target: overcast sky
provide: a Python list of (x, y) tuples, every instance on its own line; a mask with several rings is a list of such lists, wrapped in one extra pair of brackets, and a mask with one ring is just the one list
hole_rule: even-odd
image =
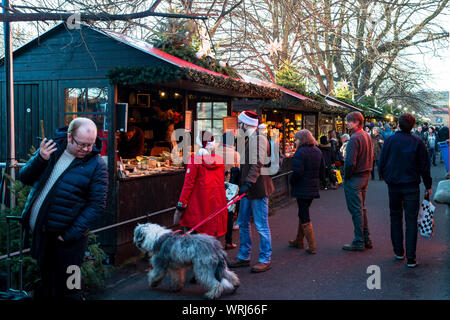
[[(417, 55), (414, 60), (426, 67), (433, 74), (433, 78), (428, 84), (428, 89), (434, 89), (442, 91), (450, 91), (450, 44), (449, 46), (450, 39), (447, 43), (447, 48), (440, 50), (440, 54), (444, 56), (443, 58), (434, 57), (431, 55)], [(450, 32), (450, 8), (444, 9), (445, 15), (441, 15), (440, 17), (437, 17), (439, 24), (444, 27), (447, 32)]]

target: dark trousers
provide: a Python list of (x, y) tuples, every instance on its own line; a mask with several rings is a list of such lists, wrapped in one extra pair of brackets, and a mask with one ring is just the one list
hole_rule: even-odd
[(428, 149), (428, 152), (430, 164), (432, 163), (432, 164), (436, 166), (436, 149), (434, 148), (430, 149)]
[(369, 234), (367, 213), (366, 206), (366, 193), (370, 175), (369, 173), (352, 176), (350, 179), (344, 181), (344, 190), (347, 206), (350, 213), (351, 214), (354, 227), (354, 239), (352, 243), (358, 246), (362, 246), (364, 243), (364, 239), (369, 239)]
[(57, 240), (57, 234), (43, 233), (41, 237), (44, 245), (42, 258), (39, 265), (41, 276), (41, 285), (36, 294), (36, 300), (45, 299), (72, 300), (81, 300), (82, 296), (82, 289), (68, 289), (67, 280), (74, 275), (73, 271), (68, 273), (68, 266), (78, 266), (80, 271), (84, 259), (84, 255), (87, 248), (87, 238), (83, 237), (81, 240), (65, 242)]
[[(225, 236), (225, 243), (230, 244), (232, 244), (232, 241), (233, 225), (235, 213), (233, 212), (228, 212), (227, 223), (227, 230)], [(239, 202), (240, 204), (239, 200), (236, 204), (235, 210), (237, 216), (237, 214), (239, 210)]]
[(378, 176), (381, 181), (381, 174), (379, 168), (379, 162), (378, 160), (374, 160), (373, 163), (373, 168), (371, 172), (371, 177), (373, 181), (375, 178), (375, 166), (377, 167), (378, 175)]
[(310, 222), (310, 218), (309, 209), (312, 203), (313, 199), (303, 199), (297, 198), (298, 208), (298, 215), (300, 220), (302, 224), (308, 223)]
[(405, 235), (406, 253), (406, 257), (410, 259), (415, 259), (416, 255), (417, 233), (418, 229), (417, 222), (420, 205), (420, 191), (419, 186), (415, 187), (407, 187), (403, 188), (399, 187), (389, 187), (389, 200), (391, 229), (391, 237), (394, 253), (400, 257), (404, 254), (403, 214), (404, 211), (406, 229)]

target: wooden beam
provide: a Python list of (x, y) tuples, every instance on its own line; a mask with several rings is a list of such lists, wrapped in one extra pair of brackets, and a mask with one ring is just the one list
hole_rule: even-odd
[[(129, 20), (143, 18), (153, 16), (171, 18), (181, 18), (205, 20), (209, 17), (216, 16), (211, 14), (209, 15), (180, 14), (160, 13), (154, 12), (150, 10), (146, 10), (146, 11), (128, 14), (116, 14), (94, 13), (80, 13), (79, 18), (82, 21), (98, 21), (125, 20)], [(15, 13), (11, 14), (7, 13), (0, 14), (0, 22), (29, 21), (47, 21), (51, 20), (56, 21), (61, 21), (75, 18), (77, 13), (59, 13), (41, 12), (39, 13)]]

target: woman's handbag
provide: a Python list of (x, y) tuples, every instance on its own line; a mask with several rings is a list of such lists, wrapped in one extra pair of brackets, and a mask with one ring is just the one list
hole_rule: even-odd
[[(228, 202), (236, 196), (238, 192), (239, 187), (235, 184), (227, 182), (225, 182), (225, 189), (227, 202)], [(228, 212), (234, 212), (236, 207), (236, 205), (235, 203), (228, 207)]]
[(431, 239), (434, 233), (434, 220), (433, 216), (435, 209), (434, 205), (428, 200), (430, 199), (425, 198), (422, 203), (421, 206), (418, 217), (418, 224), (420, 235), (428, 239)]

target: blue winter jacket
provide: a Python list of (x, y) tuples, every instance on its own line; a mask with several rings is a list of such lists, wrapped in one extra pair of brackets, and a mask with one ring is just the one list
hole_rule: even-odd
[(419, 185), (422, 177), (426, 189), (430, 189), (432, 185), (432, 179), (430, 175), (430, 163), (425, 145), (421, 139), (409, 133), (401, 132), (396, 132), (393, 136), (389, 137), (385, 142), (380, 154), (379, 165), (379, 169), (386, 183), (391, 186), (398, 186)]
[[(106, 206), (108, 183), (108, 174), (105, 162), (99, 155), (101, 148), (101, 141), (97, 138), (92, 152), (82, 159), (75, 158), (69, 167), (62, 173), (49, 192), (40, 209), (33, 234), (32, 256), (39, 254), (40, 232), (45, 231), (61, 235), (65, 241), (78, 240), (87, 235), (91, 224), (104, 210)], [(43, 188), (59, 158), (67, 147), (67, 128), (57, 130), (54, 140), (57, 145), (57, 151), (53, 153), (47, 162), (40, 156), (39, 149), (19, 172), (19, 180), (23, 183), (32, 187), (22, 214), (24, 227), (27, 233), (29, 229), (29, 221), (32, 205)]]
[(296, 151), (293, 160), (293, 172), (290, 179), (292, 197), (304, 199), (310, 199), (319, 198), (320, 181), (325, 175), (325, 162), (320, 149), (312, 145), (305, 145), (299, 147)]

